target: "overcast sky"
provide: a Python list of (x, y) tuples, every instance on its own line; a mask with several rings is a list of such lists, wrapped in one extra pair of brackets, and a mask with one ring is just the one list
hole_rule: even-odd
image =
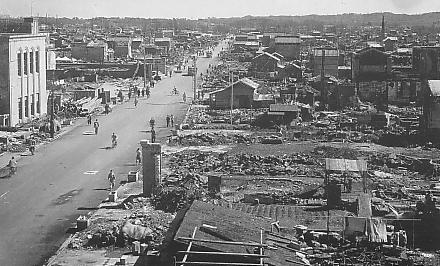
[(13, 16), (29, 16), (31, 12), (31, 2), (34, 15), (46, 16), (46, 12), (49, 16), (72, 17), (82, 17), (87, 18), (99, 16), (169, 18), (175, 17), (184, 18), (230, 17), (234, 16), (259, 15), (296, 15), (319, 14), (360, 13), (366, 13), (390, 11), (396, 13), (405, 13), (410, 14), (440, 11), (440, 0), (158, 0), (154, 1), (150, 0), (0, 0), (0, 14), (5, 14)]

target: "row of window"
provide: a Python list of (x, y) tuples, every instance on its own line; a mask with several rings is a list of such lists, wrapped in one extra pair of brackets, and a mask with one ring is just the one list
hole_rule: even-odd
[[(30, 95), (31, 103), (29, 106), (29, 96), (25, 96), (24, 99), (24, 106), (25, 110), (24, 111), (24, 115), (25, 117), (29, 117), (41, 112), (40, 107), (40, 95), (41, 94), (37, 93), (35, 98), (35, 95)], [(21, 97), (19, 98), (18, 99), (18, 105), (19, 119), (23, 119), (23, 98)], [(29, 113), (30, 110), (30, 115)]]
[[(18, 70), (18, 76), (22, 76), (22, 65), (23, 67), (23, 74), (26, 75), (29, 73), (33, 74), (34, 72), (39, 73), (40, 65), (40, 56), (39, 51), (25, 51), (23, 52), (18, 52), (17, 54)], [(35, 70), (34, 67), (34, 61), (35, 63)], [(23, 56), (23, 62), (22, 59), (22, 54)]]

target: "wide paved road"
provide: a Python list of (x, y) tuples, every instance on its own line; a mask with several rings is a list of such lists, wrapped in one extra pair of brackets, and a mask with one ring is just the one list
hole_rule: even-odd
[[(192, 96), (192, 78), (175, 73), (172, 78), (166, 78), (154, 87), (150, 99), (141, 99), (136, 109), (132, 101), (118, 106), (108, 116), (98, 116), (100, 127), (98, 136), (82, 134), (93, 129), (84, 122), (63, 136), (38, 150), (35, 156), (21, 158), (16, 176), (8, 179), (0, 179), (0, 265), (21, 266), (42, 265), (67, 237), (66, 231), (73, 225), (80, 214), (85, 214), (107, 197), (108, 190), (107, 174), (110, 168), (115, 170), (118, 181), (125, 180), (127, 172), (134, 166), (135, 152), (141, 139), (149, 139), (150, 135), (145, 132), (148, 126), (148, 119), (155, 117), (159, 140), (170, 134), (170, 129), (165, 127), (165, 118), (167, 114), (174, 114), (177, 122), (182, 121), (187, 105), (182, 102), (181, 94), (177, 96), (170, 96), (171, 89), (176, 86), (182, 94), (184, 90), (188, 96)], [(198, 68), (205, 73), (207, 65), (214, 59), (198, 58)], [(112, 143), (110, 137), (113, 131), (118, 135), (118, 146), (114, 149), (104, 149)]]

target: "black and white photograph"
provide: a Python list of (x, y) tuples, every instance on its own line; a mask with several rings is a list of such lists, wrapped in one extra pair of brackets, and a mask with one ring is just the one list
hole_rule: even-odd
[(440, 266), (440, 0), (88, 0), (0, 0), (0, 266), (359, 266)]

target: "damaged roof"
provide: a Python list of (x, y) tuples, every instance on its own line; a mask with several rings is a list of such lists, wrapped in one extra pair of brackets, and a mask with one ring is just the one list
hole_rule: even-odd
[[(200, 227), (204, 225), (214, 228), (215, 233), (210, 233), (210, 231), (198, 230), (195, 235), (195, 239), (202, 239), (218, 241), (222, 241), (254, 243), (260, 243), (261, 229), (270, 229), (272, 220), (255, 216), (239, 211), (195, 200), (187, 211), (175, 235), (174, 240), (180, 243), (189, 243), (185, 240), (180, 239), (180, 237), (191, 237), (195, 227)], [(265, 249), (263, 253), (269, 257), (263, 260), (268, 265), (280, 266), (287, 265), (297, 265), (302, 262), (295, 252), (280, 248), (276, 250)], [(224, 252), (254, 253), (252, 247), (236, 245), (229, 245), (214, 243), (205, 243), (197, 241), (193, 243), (193, 247), (204, 248)], [(264, 235), (263, 243), (267, 244), (267, 235)]]

